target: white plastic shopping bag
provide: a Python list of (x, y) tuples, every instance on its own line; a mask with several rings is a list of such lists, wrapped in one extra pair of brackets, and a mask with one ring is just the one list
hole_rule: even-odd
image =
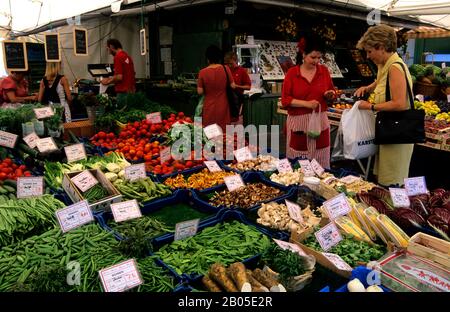
[(319, 104), (319, 112), (316, 112), (314, 109), (310, 117), (309, 123), (308, 124), (307, 135), (309, 138), (316, 139), (320, 137), (321, 131), (321, 108)]

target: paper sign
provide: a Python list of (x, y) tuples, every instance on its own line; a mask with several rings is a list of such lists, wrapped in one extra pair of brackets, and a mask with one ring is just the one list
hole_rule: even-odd
[(235, 157), (238, 162), (242, 162), (248, 160), (253, 159), (253, 155), (252, 155), (250, 150), (249, 150), (248, 146), (246, 146), (233, 152)]
[(205, 166), (206, 165), (210, 172), (216, 172), (223, 171), (216, 161), (204, 161)]
[(393, 203), (394, 207), (409, 207), (410, 205), (410, 201), (406, 189), (398, 188), (389, 188), (390, 193)]
[(85, 149), (84, 144), (80, 143), (76, 144), (64, 147), (64, 148), (67, 158), (68, 163), (88, 158), (87, 157)]
[(23, 137), (23, 139), (28, 146), (33, 149), (34, 148), (37, 146), (37, 141), (40, 139), (35, 132), (33, 132), (27, 135), (28, 136)]
[(323, 205), (327, 212), (328, 217), (332, 220), (333, 220), (342, 215), (346, 215), (347, 214), (351, 211), (351, 207), (344, 193), (340, 193), (340, 194), (324, 202)]
[(299, 255), (303, 256), (307, 256), (307, 255), (298, 245), (291, 243), (283, 241), (277, 239), (273, 239), (276, 244), (281, 248), (284, 250), (289, 250), (293, 252), (297, 252)]
[(288, 209), (289, 214), (292, 219), (300, 223), (303, 223), (304, 221), (301, 213), (301, 209), (299, 205), (288, 200), (285, 200), (286, 205)]
[(331, 253), (328, 253), (322, 252), (323, 255), (339, 269), (342, 270), (347, 271), (351, 271), (353, 270), (351, 266), (342, 259), (339, 255)]
[(58, 150), (58, 148), (53, 139), (54, 138), (49, 137), (47, 138), (43, 138), (38, 140), (37, 142), (37, 146), (38, 150), (42, 153), (51, 152), (57, 150)]
[(17, 197), (20, 198), (25, 198), (33, 196), (42, 196), (44, 192), (44, 186), (43, 177), (18, 177), (17, 180)]
[(142, 217), (141, 211), (138, 204), (137, 200), (133, 199), (135, 200), (130, 200), (122, 202), (111, 204), (111, 210), (113, 214), (115, 222), (120, 222), (128, 220), (137, 218)]
[(450, 94), (448, 94), (447, 96), (447, 100), (450, 104)]
[(330, 221), (330, 223), (322, 228), (314, 234), (320, 245), (324, 251), (328, 250), (339, 243), (342, 239), (342, 237), (338, 229), (334, 223)]
[(54, 112), (52, 108), (50, 107), (44, 107), (42, 108), (35, 108), (34, 111), (37, 119), (42, 119), (54, 116)]
[(281, 173), (292, 172), (293, 170), (291, 165), (288, 159), (283, 159), (278, 161), (276, 167), (277, 165), (277, 170)]
[(223, 136), (223, 134), (222, 130), (220, 126), (216, 124), (213, 124), (203, 128), (203, 130), (207, 138), (210, 140), (213, 138), (220, 136)]
[(361, 178), (351, 175), (344, 177), (338, 180), (341, 182), (347, 184), (351, 184), (353, 183), (361, 180)]
[(81, 192), (85, 192), (94, 186), (98, 183), (99, 183), (97, 179), (87, 170), (86, 170), (71, 178), (72, 182), (79, 188)]
[(160, 150), (160, 159), (162, 165), (171, 159), (171, 151), (170, 147), (167, 147)]
[(174, 240), (181, 240), (195, 235), (197, 232), (199, 221), (201, 219), (193, 219), (195, 220), (191, 220), (183, 222), (177, 223), (176, 226)]
[(425, 177), (421, 176), (423, 177), (405, 178), (404, 180), (405, 186), (408, 196), (413, 196), (423, 194), (427, 194), (428, 192), (425, 180)]
[(137, 268), (136, 262), (133, 258), (99, 271), (100, 278), (105, 292), (122, 292), (129, 289), (133, 288), (144, 283), (141, 277)]
[(224, 180), (227, 187), (230, 192), (232, 192), (240, 188), (245, 186), (245, 185), (240, 175), (238, 174), (236, 175), (228, 176), (224, 177)]
[(88, 200), (83, 200), (67, 207), (56, 211), (56, 216), (60, 225), (61, 229), (63, 233), (67, 232), (82, 225), (86, 224), (94, 220), (92, 212), (87, 201)]
[(314, 159), (311, 162), (311, 166), (314, 171), (319, 177), (322, 176), (325, 171), (323, 167)]
[(416, 96), (416, 100), (417, 98), (420, 102), (424, 102), (424, 95), (421, 94), (417, 94)]
[(17, 135), (3, 131), (0, 131), (0, 146), (2, 146), (10, 148), (14, 148), (15, 145), (18, 137)]
[(315, 176), (315, 174), (312, 168), (311, 164), (309, 160), (305, 159), (306, 160), (299, 160), (300, 168), (301, 166), (300, 170), (304, 173), (303, 174), (308, 177)]
[(145, 163), (141, 163), (141, 164), (132, 165), (127, 167), (126, 166), (124, 170), (125, 172), (125, 178), (131, 181), (136, 181), (134, 180), (142, 179), (147, 177), (146, 174)]
[(162, 123), (161, 113), (159, 112), (153, 112), (155, 113), (148, 114), (146, 115), (146, 119), (152, 123), (155, 124)]

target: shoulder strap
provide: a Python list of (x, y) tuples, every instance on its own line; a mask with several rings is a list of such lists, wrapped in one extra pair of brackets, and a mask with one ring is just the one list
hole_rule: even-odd
[(224, 69), (226, 75), (227, 83), (227, 87), (230, 83), (229, 82), (229, 79), (227, 71), (225, 65), (222, 65)]
[[(407, 91), (410, 96), (409, 97), (410, 109), (414, 110), (415, 109), (414, 104), (414, 96), (410, 86), (409, 81), (407, 77), (406, 70), (404, 66), (401, 62), (395, 62), (392, 64), (396, 64), (396, 63), (400, 64), (403, 69), (407, 86)], [(386, 101), (390, 101), (391, 99), (390, 89), (389, 80), (389, 71), (388, 71), (386, 83), (386, 88), (385, 93)]]

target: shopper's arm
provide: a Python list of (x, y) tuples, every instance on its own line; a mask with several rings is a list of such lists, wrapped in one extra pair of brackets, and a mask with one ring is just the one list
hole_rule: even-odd
[(72, 103), (72, 98), (70, 90), (68, 81), (66, 77), (62, 77), (61, 80), (62, 85), (65, 93), (66, 99), (69, 105), (69, 107)]
[(375, 88), (377, 84), (377, 83), (375, 80), (373, 83), (367, 86), (364, 86), (357, 89), (354, 94), (355, 96), (360, 97), (364, 96), (367, 93), (372, 93)]
[(37, 102), (38, 101), (40, 103), (42, 102), (44, 93), (45, 86), (43, 80), (41, 80), (40, 85), (38, 96)]
[(14, 91), (10, 91), (6, 93), (6, 95), (11, 103), (22, 103), (28, 101), (35, 101), (37, 100), (37, 96), (35, 95), (23, 97), (18, 97), (16, 96)]

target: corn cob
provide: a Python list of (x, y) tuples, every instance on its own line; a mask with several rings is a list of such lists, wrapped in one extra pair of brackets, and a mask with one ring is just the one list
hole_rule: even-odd
[(387, 216), (382, 214), (380, 214), (377, 218), (377, 219), (380, 223), (384, 229), (389, 234), (396, 246), (405, 248), (408, 246), (409, 236), (396, 224)]
[(346, 216), (341, 216), (335, 220), (335, 222), (341, 230), (348, 234), (352, 235), (361, 240), (363, 240), (367, 242), (371, 242), (371, 240), (369, 236), (348, 217)]
[(357, 204), (355, 207), (355, 214), (362, 225), (362, 229), (368, 234), (370, 238), (374, 241), (376, 240), (377, 234), (375, 230), (371, 228), (369, 221), (364, 215), (364, 206), (361, 204)]
[(376, 232), (377, 236), (381, 238), (385, 244), (388, 244), (389, 238), (388, 240), (389, 237), (383, 230), (377, 218), (379, 215), (378, 211), (374, 208), (372, 207), (368, 207), (363, 211), (363, 215), (365, 216), (369, 223), (372, 229)]

